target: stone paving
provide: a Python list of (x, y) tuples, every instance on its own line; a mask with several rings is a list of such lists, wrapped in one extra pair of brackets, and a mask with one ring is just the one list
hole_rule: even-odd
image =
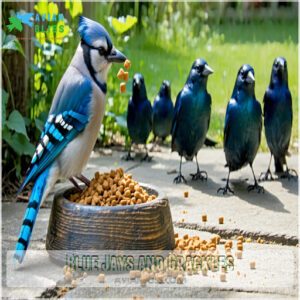
[[(225, 162), (223, 150), (214, 149), (204, 149), (200, 151), (198, 158), (201, 169), (208, 172), (208, 181), (191, 181), (189, 174), (195, 172), (196, 168), (194, 163), (184, 163), (182, 168), (183, 174), (188, 180), (187, 184), (174, 185), (173, 180), (179, 165), (178, 155), (163, 147), (162, 152), (151, 153), (153, 157), (152, 161), (141, 163), (139, 157), (132, 161), (127, 162), (120, 159), (123, 153), (115, 151), (109, 151), (104, 155), (97, 152), (92, 154), (85, 172), (86, 177), (91, 177), (95, 171), (105, 171), (113, 168), (122, 167), (130, 172), (137, 181), (159, 186), (166, 194), (170, 202), (172, 216), (176, 232), (204, 236), (212, 233), (217, 233), (227, 238), (240, 234), (256, 239), (260, 237), (278, 244), (264, 244), (250, 243), (246, 245), (245, 254), (245, 259), (241, 260), (240, 272), (246, 276), (237, 278), (236, 271), (229, 275), (227, 282), (221, 283), (216, 274), (204, 279), (199, 275), (188, 277), (186, 282), (187, 286), (175, 287), (166, 286), (154, 287), (150, 285), (144, 288), (138, 287), (114, 288), (103, 287), (91, 288), (89, 282), (93, 280), (93, 276), (66, 294), (65, 298), (90, 298), (131, 297), (138, 295), (150, 298), (161, 297), (171, 298), (258, 297), (274, 298), (278, 297), (291, 298), (296, 297), (298, 292), (297, 277), (298, 248), (293, 245), (298, 244), (298, 182), (293, 180), (279, 180), (261, 183), (265, 189), (265, 194), (247, 193), (247, 185), (253, 182), (251, 171), (248, 167), (232, 174), (230, 183), (236, 193), (229, 197), (217, 194), (217, 189), (225, 184), (224, 179), (227, 175), (227, 171), (224, 167)], [(6, 261), (7, 250), (13, 250), (16, 242), (20, 224), (26, 207), (26, 203), (14, 203), (8, 202), (2, 204), (2, 271), (3, 297), (14, 299), (38, 297), (46, 287), (30, 288), (26, 287), (18, 288), (11, 286), (11, 277), (7, 287), (6, 268), (10, 263)], [(44, 249), (50, 211), (53, 197), (53, 193), (47, 198), (40, 211), (33, 233), (30, 249)], [(269, 154), (259, 153), (255, 161), (254, 169), (257, 176), (266, 169), (269, 159)], [(260, 268), (251, 273), (248, 266), (250, 257), (256, 259)], [(294, 155), (288, 158), (289, 168), (298, 169), (298, 157)], [(56, 185), (54, 192), (70, 183), (62, 182)], [(201, 219), (201, 214), (207, 214), (208, 219), (204, 224)], [(224, 225), (218, 225), (219, 216), (224, 216)], [(189, 198), (182, 197), (185, 191), (189, 192)], [(41, 257), (41, 264), (49, 258)], [(34, 267), (31, 273), (34, 279)]]

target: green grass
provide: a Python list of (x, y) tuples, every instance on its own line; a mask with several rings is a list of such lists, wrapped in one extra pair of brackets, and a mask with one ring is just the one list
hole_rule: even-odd
[[(298, 69), (297, 22), (281, 23), (256, 23), (241, 25), (226, 24), (218, 26), (212, 26), (212, 30), (221, 36), (221, 40), (208, 44), (199, 39), (196, 45), (189, 48), (188, 44), (184, 46), (176, 44), (164, 47), (154, 42), (142, 33), (133, 36), (126, 46), (124, 50), (132, 62), (131, 78), (136, 71), (144, 74), (149, 99), (153, 102), (163, 79), (171, 80), (172, 98), (174, 102), (178, 93), (184, 85), (191, 66), (194, 60), (199, 57), (205, 58), (209, 65), (214, 69), (215, 73), (208, 80), (208, 90), (212, 96), (212, 117), (208, 135), (220, 142), (222, 141), (225, 110), (232, 91), (238, 69), (242, 64), (247, 63), (253, 66), (255, 71), (256, 85), (255, 89), (257, 99), (262, 103), (263, 95), (269, 83), (271, 68), (274, 58), (280, 55), (287, 58), (289, 74), (289, 84), (293, 99), (294, 116), (293, 129), (293, 140), (298, 139)], [(128, 93), (123, 96), (122, 100), (127, 102), (131, 91), (131, 81), (128, 85)], [(265, 139), (263, 137), (261, 149), (267, 150)], [(119, 66), (113, 66), (112, 74), (116, 74)]]

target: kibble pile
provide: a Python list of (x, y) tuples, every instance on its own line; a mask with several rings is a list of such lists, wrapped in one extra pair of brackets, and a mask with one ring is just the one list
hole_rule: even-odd
[(217, 235), (212, 235), (212, 237), (208, 240), (202, 239), (198, 236), (196, 236), (190, 237), (190, 236), (186, 234), (181, 238), (179, 238), (178, 234), (175, 234), (175, 246), (177, 250), (200, 250), (204, 251), (209, 250), (215, 250), (217, 246), (220, 242), (220, 236), (216, 234)]
[(86, 188), (86, 189), (79, 193), (72, 194), (69, 199), (70, 201), (85, 205), (109, 206), (126, 205), (142, 204), (153, 200), (157, 197), (154, 195), (149, 195), (146, 190), (141, 187), (138, 183), (132, 179), (132, 175), (124, 173), (123, 169), (120, 168), (116, 170), (112, 170), (108, 173), (101, 174), (98, 172), (95, 173), (95, 177), (91, 181), (90, 186)]

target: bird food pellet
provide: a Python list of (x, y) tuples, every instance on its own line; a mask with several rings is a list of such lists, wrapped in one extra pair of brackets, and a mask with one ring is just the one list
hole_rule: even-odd
[(244, 241), (244, 237), (243, 236), (239, 236), (238, 235), (237, 240), (243, 242)]
[(120, 80), (124, 80), (124, 73), (125, 73), (123, 69), (124, 68), (120, 68), (120, 69), (117, 74), (117, 78)]
[(222, 217), (219, 217), (219, 224), (224, 224), (224, 217), (220, 216)]
[(236, 256), (238, 259), (242, 259), (242, 253), (244, 253), (240, 250), (237, 250), (235, 254), (236, 254)]
[(131, 61), (127, 59), (126, 59), (124, 63), (125, 70), (126, 68), (127, 70), (130, 69), (131, 65)]
[(125, 93), (126, 91), (126, 83), (122, 82), (121, 84), (120, 82), (120, 91), (121, 93)]
[(64, 276), (64, 278), (67, 282), (71, 282), (71, 281), (73, 277), (71, 272), (69, 271), (67, 271)]
[(128, 72), (124, 72), (123, 77), (123, 79), (126, 83), (128, 81), (129, 77), (129, 73)]
[(239, 243), (237, 245), (237, 249), (241, 251), (243, 251), (243, 244)]
[(187, 191), (184, 192), (184, 197), (187, 198), (188, 198), (189, 194), (189, 192)]
[(100, 273), (97, 278), (97, 281), (100, 283), (104, 283), (105, 281), (105, 274), (101, 273)]
[(226, 280), (226, 274), (225, 273), (221, 273), (220, 276), (220, 280), (221, 282), (225, 282)]
[(132, 270), (129, 272), (129, 276), (131, 280), (134, 280), (136, 277), (136, 271), (134, 270)]
[(254, 261), (250, 261), (250, 269), (255, 269), (256, 267), (256, 262)]
[(76, 280), (72, 280), (71, 284), (73, 288), (74, 287), (77, 287), (77, 281)]
[(203, 215), (202, 216), (202, 220), (203, 222), (207, 222), (207, 215), (205, 214)]
[(142, 203), (149, 202), (155, 199), (157, 197), (154, 195), (149, 195), (146, 190), (141, 187), (137, 182), (133, 180), (131, 175), (124, 173), (123, 169), (120, 168), (116, 170), (112, 170), (108, 173), (101, 174), (98, 172), (95, 173), (95, 177), (90, 181), (90, 186), (84, 189), (81, 193), (77, 193), (70, 195), (69, 200), (76, 203), (86, 205), (108, 206), (127, 205), (141, 204)]
[(184, 279), (182, 274), (178, 274), (176, 278), (176, 283), (179, 284), (183, 284)]

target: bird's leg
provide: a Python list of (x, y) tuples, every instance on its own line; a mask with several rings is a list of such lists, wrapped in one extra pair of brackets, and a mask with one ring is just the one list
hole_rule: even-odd
[(134, 159), (131, 155), (131, 153), (132, 143), (131, 143), (128, 150), (128, 153), (121, 158), (124, 159), (126, 161), (134, 160)]
[(265, 172), (263, 172), (261, 173), (258, 181), (266, 181), (270, 180), (273, 181), (274, 179), (271, 172), (270, 167), (272, 159), (272, 153), (271, 155), (267, 171)]
[(247, 189), (248, 191), (249, 192), (253, 190), (255, 190), (259, 193), (264, 193), (264, 188), (258, 184), (257, 180), (256, 179), (252, 165), (251, 163), (250, 166), (250, 167), (252, 171), (254, 179), (254, 185), (249, 185)]
[(152, 152), (155, 152), (156, 151), (157, 143), (157, 136), (154, 136), (153, 140), (152, 141), (152, 146), (150, 150), (148, 151)]
[(224, 195), (229, 194), (231, 194), (229, 193), (234, 194), (234, 191), (230, 188), (229, 184), (230, 172), (229, 170), (228, 175), (225, 187), (219, 188), (217, 191), (217, 193), (222, 192), (223, 194)]
[(182, 161), (182, 157), (181, 155), (180, 160), (179, 174), (178, 176), (174, 178), (173, 182), (177, 184), (182, 182), (183, 181), (185, 183), (187, 183), (184, 177), (181, 172)]
[(286, 166), (286, 171), (279, 177), (283, 178), (287, 178), (288, 180), (293, 179), (297, 180), (298, 176), (297, 171), (294, 169), (289, 169), (287, 163)]
[(81, 174), (75, 177), (82, 182), (87, 186), (88, 186), (89, 188), (90, 184), (91, 181), (83, 175)]
[(78, 192), (82, 192), (82, 189), (81, 188), (73, 177), (70, 177), (69, 180), (75, 187), (76, 188)]
[(149, 156), (148, 151), (146, 144), (145, 144), (144, 148), (145, 147), (146, 154), (145, 155), (141, 160), (141, 162), (145, 161), (150, 162), (152, 160), (152, 156)]
[(197, 167), (197, 172), (194, 174), (190, 174), (190, 175), (192, 178), (192, 180), (197, 180), (199, 179), (203, 181), (203, 180), (207, 180), (208, 176), (207, 177), (207, 172), (205, 171), (200, 171), (199, 164), (198, 165), (197, 155), (195, 156)]

